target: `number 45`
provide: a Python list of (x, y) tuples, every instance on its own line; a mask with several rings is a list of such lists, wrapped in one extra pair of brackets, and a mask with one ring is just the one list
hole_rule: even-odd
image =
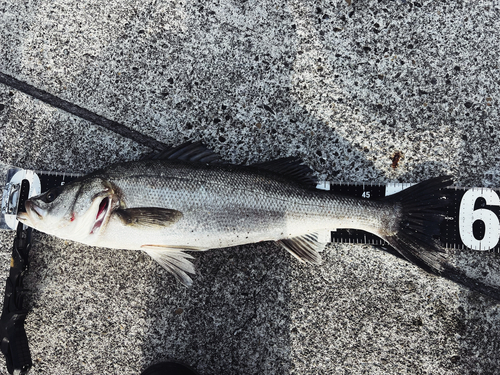
[[(494, 248), (498, 243), (500, 235), (500, 223), (496, 214), (490, 210), (482, 208), (475, 210), (473, 209), (478, 198), (482, 198), (486, 201), (486, 205), (500, 206), (500, 199), (494, 190), (487, 188), (472, 188), (465, 193), (461, 201), (459, 211), (459, 231), (461, 239), (464, 245), (474, 250), (481, 250), (485, 251)], [(484, 223), (485, 231), (483, 239), (476, 239), (473, 233), (473, 225), (476, 220), (480, 220)]]

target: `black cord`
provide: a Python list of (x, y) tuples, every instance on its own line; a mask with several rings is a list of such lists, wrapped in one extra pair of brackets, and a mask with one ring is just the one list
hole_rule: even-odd
[(155, 150), (161, 150), (165, 149), (166, 145), (153, 138), (143, 134), (135, 130), (129, 128), (115, 121), (110, 120), (90, 111), (51, 94), (45, 91), (39, 89), (25, 82), (20, 81), (10, 76), (0, 72), (0, 83), (4, 84), (12, 88), (20, 91), (50, 105), (60, 109), (112, 131), (122, 136)]

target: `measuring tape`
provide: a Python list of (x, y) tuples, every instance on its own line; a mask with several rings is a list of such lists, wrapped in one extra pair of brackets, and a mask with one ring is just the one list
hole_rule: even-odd
[[(443, 209), (445, 217), (440, 226), (440, 242), (443, 247), (449, 249), (468, 249), (481, 251), (500, 252), (500, 199), (498, 193), (493, 189), (475, 187), (471, 188), (452, 187), (444, 189), (451, 203)], [(331, 191), (335, 193), (369, 199), (379, 199), (396, 193), (413, 185), (409, 183), (390, 183), (386, 185), (376, 184), (352, 184), (323, 182), (318, 184), (317, 188)], [(331, 236), (329, 242), (344, 243), (364, 243), (376, 245), (386, 245), (385, 241), (374, 235), (360, 230), (342, 229), (329, 232)]]
[[(497, 191), (487, 188), (466, 188), (452, 187), (446, 189), (450, 200), (449, 206), (445, 207), (445, 216), (440, 227), (440, 242), (443, 247), (449, 249), (469, 249), (481, 251), (500, 252), (500, 199)], [(37, 195), (54, 187), (63, 185), (83, 175), (82, 174), (35, 171), (16, 168), (10, 168), (7, 173), (6, 183), (2, 196), (2, 202), (0, 220), (0, 229), (9, 230), (15, 230), (17, 226), (16, 214), (24, 210), (24, 202), (27, 198)], [(318, 183), (317, 188), (339, 194), (367, 199), (379, 199), (396, 193), (413, 185), (409, 183), (369, 184), (334, 183), (326, 181)], [(385, 241), (374, 235), (361, 230), (349, 229), (332, 229), (320, 235), (323, 242), (346, 243), (360, 243), (378, 245), (386, 245)]]

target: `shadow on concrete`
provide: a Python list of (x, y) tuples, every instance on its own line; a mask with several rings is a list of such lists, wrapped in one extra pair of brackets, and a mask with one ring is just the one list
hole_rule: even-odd
[[(42, 329), (65, 321), (51, 347), (37, 336), (35, 346), (46, 349), (47, 356), (39, 366), (40, 372), (59, 360), (62, 353), (91, 352), (102, 373), (119, 373), (122, 368), (142, 369), (159, 360), (170, 359), (185, 361), (203, 374), (294, 373), (345, 371), (396, 373), (426, 371), (422, 363), (435, 362), (439, 371), (496, 370), (484, 360), (498, 358), (499, 339), (494, 334), (499, 310), (495, 303), (473, 293), (456, 288), (368, 246), (352, 248), (334, 245), (325, 253), (326, 263), (318, 269), (299, 265), (274, 244), (250, 245), (195, 254), (198, 273), (190, 290), (179, 285), (158, 266), (137, 253), (119, 254), (120, 262), (102, 250), (85, 248), (76, 251), (85, 278), (64, 267), (73, 245), (51, 254), (50, 250), (60, 248), (62, 242), (44, 237), (43, 255), (35, 259), (32, 305), (37, 305), (44, 297), (55, 303), (51, 314), (41, 315), (32, 324)], [(166, 11), (150, 4), (139, 12), (123, 15), (121, 25), (97, 53), (89, 48), (81, 50), (80, 71), (72, 71), (67, 98), (164, 141), (177, 144), (184, 138), (204, 140), (230, 160), (249, 162), (299, 154), (325, 178), (352, 181), (405, 180), (450, 172), (446, 162), (450, 155), (462, 156), (461, 148), (447, 140), (456, 138), (444, 124), (449, 117), (429, 117), (429, 109), (420, 106), (410, 119), (397, 112), (403, 86), (419, 79), (415, 71), (408, 81), (397, 81), (395, 95), (387, 100), (383, 98), (385, 79), (400, 79), (387, 61), (381, 69), (368, 62), (382, 58), (386, 46), (368, 47), (348, 37), (336, 51), (338, 29), (347, 29), (350, 11), (332, 11), (343, 22), (334, 27), (302, 22), (310, 18), (326, 20), (326, 11), (290, 3), (285, 14), (271, 12), (274, 2), (264, 3), (269, 19), (282, 26), (281, 57), (254, 47), (258, 38), (273, 40), (265, 23), (248, 22), (251, 4), (238, 4), (247, 20), (219, 22), (205, 4), (194, 22), (183, 24), (190, 16), (182, 5)], [(93, 278), (89, 285), (97, 288), (95, 292), (78, 290), (77, 298), (70, 301), (45, 287), (73, 278), (87, 286), (86, 277)], [(78, 167), (105, 163), (79, 150), (78, 129), (71, 144), (65, 144), (66, 159), (71, 159), (70, 149), (79, 159)], [(38, 134), (32, 149), (40, 149), (40, 144), (57, 144), (60, 129), (56, 126)], [(129, 342), (120, 335), (101, 345), (96, 343), (102, 332), (119, 332), (122, 325), (131, 331)], [(335, 72), (336, 64), (350, 64), (351, 56), (358, 56), (363, 64), (352, 65), (352, 77), (339, 77)], [(235, 38), (228, 43), (211, 39), (210, 28), (217, 24)], [(163, 22), (167, 31), (148, 33), (147, 26), (169, 14), (173, 23)], [(391, 154), (399, 149), (405, 156), (399, 170), (390, 169)], [(497, 273), (498, 256), (494, 254), (482, 258)], [(93, 365), (82, 363), (72, 370), (90, 374)], [(132, 351), (138, 363), (122, 363), (126, 351)], [(187, 36), (183, 32), (194, 24), (203, 26), (198, 33)], [(117, 280), (112, 267), (129, 269), (128, 274)], [(112, 143), (100, 142), (108, 152), (124, 151)], [(106, 300), (112, 300), (114, 317), (106, 317)], [(140, 317), (144, 331), (133, 331), (133, 319)], [(145, 48), (131, 51), (138, 37)], [(144, 303), (144, 311), (136, 312), (131, 304)], [(88, 303), (97, 309), (90, 314), (81, 307)], [(79, 320), (88, 321), (82, 325), (88, 332), (77, 332)], [(36, 152), (37, 163), (43, 164), (44, 152)], [(423, 349), (416, 348), (408, 338), (416, 338)], [(117, 71), (108, 67), (110, 60), (118, 63)], [(412, 96), (415, 107), (424, 99)], [(417, 160), (422, 153), (429, 156), (428, 161)], [(141, 303), (132, 291), (148, 299)], [(467, 253), (463, 264), (472, 267)], [(20, 139), (14, 147), (22, 149), (24, 143)], [(443, 137), (435, 140), (429, 129)], [(366, 82), (359, 82), (358, 77), (372, 77)], [(249, 34), (249, 40), (239, 40), (239, 36)], [(64, 344), (64, 349), (57, 349), (57, 340)], [(134, 284), (144, 286), (145, 290), (134, 289)], [(55, 91), (64, 93), (62, 83)], [(453, 293), (460, 293), (451, 305)]]

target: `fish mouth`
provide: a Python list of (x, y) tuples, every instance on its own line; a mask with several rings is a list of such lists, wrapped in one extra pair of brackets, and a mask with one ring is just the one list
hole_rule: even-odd
[(111, 199), (110, 197), (106, 197), (101, 200), (101, 201), (99, 205), (99, 208), (97, 212), (95, 221), (91, 231), (90, 234), (93, 234), (98, 233), (102, 226), (105, 221), (109, 215), (111, 204)]
[(39, 220), (43, 219), (42, 211), (43, 210), (30, 200), (26, 200), (25, 203), (25, 212), (18, 212), (16, 219), (24, 223), (28, 222), (32, 222), (34, 217), (33, 212), (37, 216)]
[(38, 217), (40, 219), (44, 218), (43, 217), (42, 213), (40, 211), (41, 209), (35, 204), (32, 201), (28, 200), (25, 203), (25, 207), (27, 215), (29, 216), (30, 213), (35, 213)]
[(25, 212), (21, 212), (17, 214), (16, 219), (21, 222), (25, 224), (29, 221), (29, 217), (27, 213)]

